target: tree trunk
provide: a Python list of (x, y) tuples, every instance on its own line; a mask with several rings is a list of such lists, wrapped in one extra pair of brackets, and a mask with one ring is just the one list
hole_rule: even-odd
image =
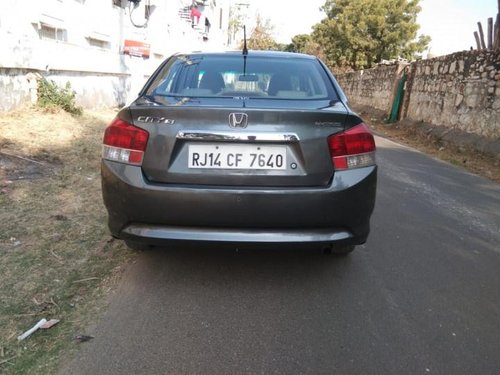
[(486, 46), (484, 38), (484, 34), (481, 22), (476, 23), (478, 24), (479, 34), (481, 43), (481, 47), (482, 49), (486, 49)]
[(493, 47), (493, 41), (492, 43), (493, 37), (493, 18), (489, 17), (491, 18), (488, 18), (487, 38), (487, 48), (491, 50)]
[(476, 41), (477, 49), (480, 50), (481, 50), (481, 46), (478, 33), (476, 30), (474, 33), (474, 36)]
[(494, 42), (494, 50), (500, 50), (500, 11), (497, 15), (496, 21), (495, 23)]

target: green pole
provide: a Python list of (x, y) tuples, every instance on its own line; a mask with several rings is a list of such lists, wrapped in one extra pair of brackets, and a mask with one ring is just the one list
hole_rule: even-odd
[(387, 123), (392, 123), (397, 121), (398, 119), (398, 115), (400, 106), (403, 98), (404, 92), (404, 87), (406, 80), (406, 73), (404, 72), (402, 77), (399, 81), (397, 90), (396, 95), (393, 102), (391, 112), (389, 118), (384, 121)]

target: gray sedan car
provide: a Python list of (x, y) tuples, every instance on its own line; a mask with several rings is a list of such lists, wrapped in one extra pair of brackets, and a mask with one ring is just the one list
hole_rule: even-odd
[(109, 227), (112, 235), (130, 244), (165, 245), (175, 241), (227, 244), (235, 247), (246, 244), (298, 246), (312, 245), (324, 248), (326, 252), (345, 254), (366, 241), (370, 227), (369, 222), (375, 203), (377, 173), (374, 138), (362, 120), (348, 106), (345, 95), (326, 66), (315, 57), (300, 54), (256, 51), (242, 52), (180, 54), (168, 58), (151, 77), (135, 101), (121, 110), (104, 133), (102, 162), (102, 187), (104, 202), (109, 215)]

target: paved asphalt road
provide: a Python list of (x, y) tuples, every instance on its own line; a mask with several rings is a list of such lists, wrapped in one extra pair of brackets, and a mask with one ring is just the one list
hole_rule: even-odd
[(95, 339), (82, 345), (82, 349), (61, 373), (88, 374), (235, 374), (239, 373), (386, 374), (500, 374), (500, 186), (378, 137), (379, 191), (369, 241), (347, 257), (339, 259), (305, 251), (218, 251), (174, 249), (141, 253), (137, 262), (129, 268), (117, 293), (111, 298), (109, 310), (95, 328), (88, 329)]

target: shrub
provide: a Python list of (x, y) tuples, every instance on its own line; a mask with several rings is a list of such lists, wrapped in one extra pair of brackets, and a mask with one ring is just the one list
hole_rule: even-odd
[(76, 115), (81, 115), (83, 111), (82, 107), (77, 106), (75, 102), (75, 93), (71, 88), (70, 82), (67, 82), (64, 88), (60, 88), (53, 80), (49, 81), (44, 78), (38, 81), (38, 99), (37, 103), (40, 107), (48, 109), (60, 108), (69, 113)]

